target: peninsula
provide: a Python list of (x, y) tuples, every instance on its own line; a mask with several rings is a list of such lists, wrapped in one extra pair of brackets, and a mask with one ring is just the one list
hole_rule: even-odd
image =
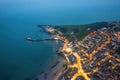
[(61, 57), (59, 58), (57, 63), (48, 71), (44, 72), (36, 77), (35, 80), (119, 80), (120, 78), (120, 22), (99, 22), (101, 23), (97, 23), (82, 25), (40, 25), (38, 26), (44, 29), (44, 30), (50, 34), (54, 35), (54, 38), (58, 39), (62, 41), (62, 45), (58, 51), (57, 52)]

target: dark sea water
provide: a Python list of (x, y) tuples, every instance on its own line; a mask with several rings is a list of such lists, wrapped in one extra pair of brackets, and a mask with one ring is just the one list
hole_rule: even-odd
[(118, 0), (90, 0), (92, 1), (84, 0), (72, 0), (68, 1), (60, 0), (13, 0), (0, 0), (0, 80), (22, 80), (33, 77), (42, 71), (43, 71), (47, 68), (50, 63), (54, 61), (53, 58), (54, 58), (56, 53), (55, 53), (58, 48), (58, 43), (53, 41), (49, 41), (35, 42), (34, 43), (26, 41), (25, 38), (29, 36), (36, 39), (47, 38), (50, 36), (44, 32), (37, 27), (36, 25), (41, 24), (82, 24), (95, 22), (106, 21), (116, 21), (120, 20), (120, 1)]
[(26, 41), (25, 38), (28, 36), (33, 37), (31, 38), (37, 39), (48, 38), (49, 36), (45, 33), (40, 30), (40, 29), (35, 26), (28, 25), (24, 25), (4, 26), (2, 24), (2, 30), (0, 29), (0, 63), (0, 80), (24, 80), (25, 78), (29, 78), (34, 76), (42, 71), (44, 71), (53, 60), (52, 58), (54, 58), (56, 53), (55, 53), (58, 48), (58, 43), (54, 42), (55, 41), (50, 41), (34, 42), (34, 43)]

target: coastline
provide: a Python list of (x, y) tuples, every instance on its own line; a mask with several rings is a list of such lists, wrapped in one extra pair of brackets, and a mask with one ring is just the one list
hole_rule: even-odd
[[(57, 57), (55, 57), (53, 62), (49, 64), (52, 64), (48, 66), (50, 67), (46, 70), (44, 71), (43, 71), (32, 79), (33, 80), (59, 80), (61, 77), (66, 67), (65, 66), (65, 61), (64, 57), (60, 54), (62, 46), (64, 45), (64, 42), (60, 40), (57, 40), (61, 42), (60, 43), (58, 50), (57, 49), (55, 56)], [(42, 28), (44, 32), (48, 33), (48, 35), (52, 36), (55, 37), (53, 36), (55, 35), (50, 32), (46, 31), (44, 27), (39, 27)]]
[[(107, 27), (104, 27), (100, 29), (98, 28), (99, 29), (95, 28), (92, 28), (93, 32), (89, 33), (84, 39), (80, 42), (76, 40), (76, 36), (75, 38), (74, 35), (70, 34), (70, 36), (73, 36), (74, 41), (75, 42), (70, 42), (70, 39), (69, 41), (68, 37), (58, 34), (57, 35), (55, 38), (58, 38), (58, 40), (62, 41), (62, 46), (59, 47), (59, 50), (55, 51), (58, 53), (56, 55), (58, 56), (59, 54), (59, 58), (57, 60), (49, 70), (44, 72), (36, 77), (34, 80), (60, 80), (65, 79), (69, 80), (73, 79), (72, 80), (84, 78), (87, 80), (91, 80), (89, 79), (94, 78), (94, 73), (91, 72), (97, 72), (95, 71), (100, 72), (97, 70), (93, 71), (92, 67), (91, 70), (90, 68), (91, 74), (89, 75), (84, 71), (90, 70), (87, 68), (92, 66), (91, 65), (92, 63), (88, 65), (88, 63), (82, 63), (83, 59), (84, 60), (88, 62), (92, 61), (92, 58), (95, 58), (90, 56), (95, 54), (99, 54), (99, 53), (102, 49), (103, 48), (107, 50), (111, 47), (107, 46), (109, 47), (106, 47), (110, 41), (111, 40), (110, 33), (109, 33), (113, 28), (110, 30), (109, 24)], [(93, 50), (91, 52), (89, 51), (92, 44), (90, 44), (90, 43), (94, 43), (95, 42), (99, 45), (97, 46), (102, 48), (94, 48), (98, 51), (99, 52), (96, 52)], [(101, 46), (99, 43), (100, 43), (101, 39), (104, 39), (104, 40), (101, 41), (107, 40), (105, 44)], [(119, 42), (117, 39), (118, 38), (119, 40), (120, 38), (117, 33), (116, 33), (115, 37), (117, 42), (118, 41)], [(50, 33), (52, 28), (48, 27), (46, 28), (48, 28), (48, 32)], [(99, 64), (97, 63), (98, 64), (93, 66), (96, 67), (97, 65), (97, 69), (100, 68)], [(91, 41), (93, 36), (91, 35), (94, 35), (94, 38), (92, 39), (95, 39), (95, 41)], [(106, 50), (105, 54), (107, 55), (109, 54)], [(87, 46), (84, 44), (88, 43), (89, 43), (89, 44)], [(67, 65), (66, 66), (66, 61), (69, 64)], [(85, 43), (82, 41), (86, 40), (86, 42)], [(90, 37), (90, 41), (87, 40), (89, 40), (88, 38)], [(103, 57), (103, 55), (99, 55), (102, 57)], [(66, 54), (61, 54), (61, 53), (65, 53)], [(52, 30), (53, 34), (54, 36), (54, 33)], [(103, 37), (107, 37), (105, 39)], [(93, 60), (93, 61), (97, 61), (95, 60), (97, 59)], [(95, 45), (92, 46), (96, 47)], [(89, 56), (87, 55), (92, 54)], [(114, 35), (111, 36), (114, 37)], [(96, 31), (93, 30), (95, 29)], [(98, 36), (100, 37), (95, 37)], [(88, 51), (87, 53), (85, 52)], [(49, 30), (50, 28), (50, 32)], [(116, 35), (117, 37), (116, 39)], [(102, 62), (101, 64), (103, 64)], [(97, 31), (99, 32), (96, 32)], [(87, 66), (84, 66), (85, 65)]]
[(39, 76), (35, 77), (36, 78), (32, 80), (59, 80), (59, 78), (60, 78), (62, 74), (65, 69), (64, 63), (64, 59), (60, 56), (58, 54), (58, 60), (53, 64), (55, 65), (51, 66), (51, 68), (47, 71), (46, 71), (42, 73), (37, 75)]

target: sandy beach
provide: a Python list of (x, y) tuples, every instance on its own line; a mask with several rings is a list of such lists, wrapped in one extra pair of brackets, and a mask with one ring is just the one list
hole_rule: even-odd
[(59, 80), (59, 78), (60, 78), (62, 74), (65, 69), (64, 64), (64, 60), (61, 56), (60, 59), (59, 57), (57, 61), (51, 68), (51, 69), (38, 75), (34, 80)]

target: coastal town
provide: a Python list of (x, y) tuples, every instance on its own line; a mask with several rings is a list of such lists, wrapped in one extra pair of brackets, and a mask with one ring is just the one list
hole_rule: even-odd
[[(64, 43), (63, 44), (58, 51), (58, 55), (59, 53), (63, 58), (65, 62), (65, 68), (62, 72), (62, 76), (61, 74), (56, 80), (119, 80), (120, 78), (120, 26), (114, 26), (110, 27), (103, 27), (99, 29), (94, 30), (92, 31), (84, 37), (81, 41), (77, 40), (74, 34), (73, 32), (72, 34), (75, 40), (71, 41), (70, 41), (64, 36), (61, 35), (65, 33), (58, 31), (60, 34), (55, 35), (55, 38), (60, 40)], [(45, 30), (50, 33), (54, 34), (55, 29), (53, 27), (47, 26), (46, 28), (45, 26)]]

